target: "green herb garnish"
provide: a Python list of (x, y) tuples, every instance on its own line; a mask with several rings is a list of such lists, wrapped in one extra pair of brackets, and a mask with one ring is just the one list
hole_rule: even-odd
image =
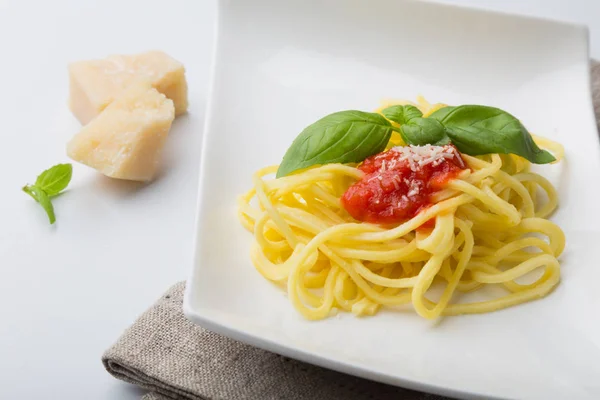
[(50, 224), (53, 224), (56, 220), (53, 206), (51, 202), (51, 198), (57, 195), (67, 187), (72, 177), (72, 164), (58, 164), (42, 172), (37, 178), (35, 184), (31, 185), (27, 185), (22, 188), (23, 191), (28, 194), (42, 206), (46, 212), (48, 216)]
[(386, 118), (379, 114), (351, 110), (338, 112), (326, 116), (304, 129), (294, 141), (286, 153), (277, 171), (277, 177), (285, 176), (295, 171), (316, 165), (335, 163), (349, 163), (360, 162), (371, 155), (378, 153), (384, 150), (391, 136), (392, 130), (392, 125)]
[[(517, 118), (498, 108), (476, 105), (451, 106), (442, 108), (425, 118), (416, 107), (409, 105), (395, 105), (382, 110), (383, 115), (352, 110), (337, 112), (326, 116), (304, 129), (294, 141), (286, 153), (278, 169), (276, 176), (281, 177), (308, 167), (332, 163), (357, 163), (384, 150), (390, 138), (392, 131), (398, 131), (407, 145), (443, 145), (452, 143), (463, 153), (474, 156), (495, 153), (519, 155), (533, 163), (542, 164), (556, 161), (552, 154), (538, 147), (529, 133)], [(401, 126), (397, 129), (389, 121), (395, 122)]]
[(422, 112), (414, 106), (410, 105), (396, 105), (385, 108), (381, 113), (388, 119), (401, 125), (408, 123), (411, 119), (419, 118), (423, 116)]
[(438, 120), (444, 127), (446, 134), (452, 142), (460, 151), (470, 155), (480, 155), (493, 153), (510, 154), (516, 154), (536, 164), (545, 164), (555, 161), (555, 157), (548, 152), (539, 148), (527, 130), (518, 119), (507, 112), (497, 108), (477, 105), (461, 105), (463, 106), (442, 108), (431, 115), (430, 118)]

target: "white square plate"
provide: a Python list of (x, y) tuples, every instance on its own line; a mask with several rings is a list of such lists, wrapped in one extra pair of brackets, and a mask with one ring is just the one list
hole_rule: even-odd
[[(256, 346), (344, 372), (397, 385), (449, 395), (525, 399), (600, 399), (600, 263), (597, 251), (600, 244), (600, 215), (597, 202), (600, 195), (600, 153), (591, 104), (586, 27), (419, 2), (392, 0), (293, 0), (230, 0), (220, 2), (217, 46), (203, 149), (197, 225), (197, 252), (184, 303), (185, 315), (202, 326)], [(278, 163), (295, 136), (306, 126), (327, 113), (345, 109), (373, 110), (383, 98), (415, 98), (420, 93), (433, 102), (486, 104), (500, 107), (518, 116), (530, 130), (565, 144), (566, 162), (542, 170), (558, 187), (561, 206), (553, 218), (566, 231), (567, 249), (562, 258), (562, 283), (548, 298), (490, 314), (446, 318), (436, 324), (409, 313), (382, 312), (371, 318), (356, 318), (350, 314), (318, 322), (307, 322), (295, 311), (280, 289), (263, 279), (250, 263), (249, 248), (253, 237), (238, 224), (235, 199), (251, 186), (251, 173), (264, 166)]]

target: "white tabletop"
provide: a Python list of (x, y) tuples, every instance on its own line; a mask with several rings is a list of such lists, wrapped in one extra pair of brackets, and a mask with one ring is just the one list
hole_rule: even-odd
[[(62, 399), (138, 399), (143, 392), (132, 386), (119, 382), (106, 373), (100, 362), (101, 355), (135, 319), (172, 284), (185, 278), (191, 261), (193, 228), (202, 125), (213, 39), (215, 2), (206, 0), (87, 0), (61, 0), (45, 1), (0, 0), (0, 37), (2, 41), (2, 119), (0, 157), (3, 212), (0, 232), (0, 399), (34, 399), (44, 397)], [(185, 64), (190, 88), (190, 113), (175, 122), (166, 150), (163, 173), (156, 182), (147, 187), (111, 181), (77, 164), (69, 191), (54, 201), (58, 223), (50, 227), (41, 208), (19, 190), (26, 183), (32, 183), (39, 172), (55, 163), (67, 161), (64, 145), (80, 127), (66, 107), (68, 88), (66, 66), (69, 61), (101, 57), (113, 53), (134, 53), (148, 49), (164, 50)], [(590, 25), (592, 56), (600, 58), (600, 3), (586, 0), (444, 0), (450, 2), (579, 22)]]

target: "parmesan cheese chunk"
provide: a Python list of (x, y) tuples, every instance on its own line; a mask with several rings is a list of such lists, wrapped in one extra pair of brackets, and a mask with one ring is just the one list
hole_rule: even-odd
[(175, 108), (176, 116), (186, 112), (188, 105), (185, 72), (183, 65), (163, 52), (153, 51), (135, 55), (114, 55), (102, 60), (79, 61), (69, 65), (70, 88), (69, 106), (71, 110), (81, 123), (85, 125), (100, 113), (127, 88), (133, 83), (140, 79), (149, 80), (157, 90), (173, 101)]
[(68, 156), (74, 160), (87, 165), (110, 177), (121, 179), (140, 181), (148, 181), (153, 179), (158, 168), (162, 151), (175, 114), (173, 102), (153, 88), (150, 82), (139, 82), (134, 84), (104, 110), (101, 114), (82, 129), (67, 145)]

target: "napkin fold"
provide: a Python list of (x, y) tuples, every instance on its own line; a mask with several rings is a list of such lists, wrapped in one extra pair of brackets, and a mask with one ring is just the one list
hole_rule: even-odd
[(101, 358), (108, 372), (117, 378), (150, 390), (143, 400), (164, 400), (168, 399), (187, 400), (236, 400), (240, 399), (273, 400), (277, 399), (294, 400), (367, 400), (390, 399), (417, 400), (442, 400), (438, 396), (420, 393), (355, 377), (301, 362), (250, 346), (204, 329), (188, 321), (182, 311), (182, 301), (185, 283), (181, 282), (172, 287), (124, 333), (121, 337)]
[[(181, 282), (172, 287), (148, 310), (138, 319), (102, 357), (102, 361), (107, 371), (116, 378), (137, 385), (150, 391), (142, 400), (246, 400), (322, 400), (380, 400), (391, 399), (414, 400), (441, 400), (446, 398), (391, 386), (347, 375), (291, 359), (241, 343), (201, 328), (187, 320), (182, 311), (182, 301), (185, 283)], [(591, 62), (592, 90), (596, 120), (600, 128), (600, 62)]]

